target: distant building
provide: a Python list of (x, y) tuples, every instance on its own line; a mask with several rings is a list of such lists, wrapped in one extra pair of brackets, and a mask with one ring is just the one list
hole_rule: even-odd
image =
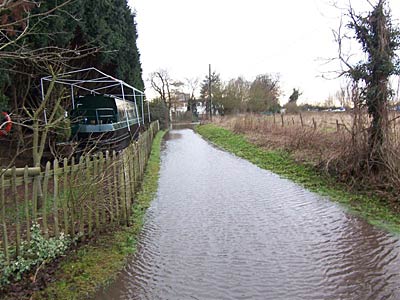
[(173, 113), (183, 113), (187, 111), (189, 99), (190, 99), (190, 94), (184, 93), (177, 93), (174, 98), (171, 109)]
[[(175, 95), (175, 98), (172, 103), (171, 109), (171, 113), (184, 113), (188, 111), (188, 107), (190, 96), (190, 94), (183, 93), (179, 93)], [(206, 104), (204, 104), (200, 101), (196, 100), (196, 104), (197, 114), (206, 114)]]

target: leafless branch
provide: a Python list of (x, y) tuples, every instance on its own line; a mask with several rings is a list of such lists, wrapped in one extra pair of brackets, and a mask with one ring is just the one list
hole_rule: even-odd
[[(334, 36), (336, 43), (337, 41), (338, 49), (338, 57), (341, 62), (346, 65), (346, 66), (349, 70), (353, 70), (353, 66), (348, 62), (349, 58), (350, 57), (345, 58), (343, 54), (343, 43), (342, 45), (343, 39), (343, 35), (342, 31), (343, 25), (343, 17), (342, 19), (341, 17), (339, 26), (338, 31), (333, 31)], [(346, 72), (342, 72), (343, 75)]]

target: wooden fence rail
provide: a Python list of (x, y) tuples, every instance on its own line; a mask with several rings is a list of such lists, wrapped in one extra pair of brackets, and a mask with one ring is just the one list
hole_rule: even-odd
[(22, 242), (31, 240), (30, 228), (33, 222), (39, 223), (46, 238), (59, 235), (63, 232), (73, 237), (79, 235), (83, 239), (96, 235), (107, 227), (122, 224), (129, 224), (131, 206), (134, 200), (134, 196), (142, 178), (151, 149), (153, 139), (159, 128), (159, 123), (155, 122), (150, 125), (149, 129), (140, 135), (138, 140), (119, 153), (115, 152), (82, 157), (77, 161), (73, 158), (69, 160), (48, 162), (42, 172), (39, 168), (12, 168), (8, 170), (0, 170), (0, 209), (1, 242), (1, 247), (6, 261), (19, 254)]

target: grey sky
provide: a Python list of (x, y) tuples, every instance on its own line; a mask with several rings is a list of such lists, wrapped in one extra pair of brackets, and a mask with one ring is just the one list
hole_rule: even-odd
[[(283, 93), (280, 102), (285, 103), (293, 88), (300, 88), (303, 94), (300, 100), (315, 103), (324, 101), (329, 95), (333, 95), (340, 88), (340, 80), (324, 80), (322, 76), (334, 78), (329, 72), (339, 70), (340, 66), (335, 62), (327, 63), (327, 59), (337, 57), (337, 46), (333, 39), (332, 29), (337, 29), (340, 21), (341, 10), (332, 6), (332, 0), (281, 0), (277, 1), (259, 0), (129, 0), (131, 7), (136, 10), (139, 36), (138, 44), (141, 55), (144, 80), (148, 78), (149, 73), (161, 68), (168, 70), (174, 79), (180, 79), (198, 77), (202, 80), (208, 72), (208, 64), (212, 63), (212, 68), (221, 75), (223, 81), (243, 75), (247, 80), (253, 80), (256, 75), (266, 73), (279, 74)], [(400, 14), (400, 0), (389, 0), (394, 21), (399, 24)], [(366, 0), (352, 0), (352, 6), (358, 11), (368, 11), (371, 7)], [(344, 9), (348, 6), (349, 0), (337, 0), (336, 5)], [(152, 98), (153, 94), (147, 82), (147, 95)], [(357, 47), (353, 45), (351, 51), (355, 52)]]

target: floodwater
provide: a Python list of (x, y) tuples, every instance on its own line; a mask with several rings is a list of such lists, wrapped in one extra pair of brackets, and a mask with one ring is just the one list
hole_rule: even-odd
[(217, 299), (361, 299), (400, 299), (400, 245), (399, 238), (371, 226), (361, 219), (348, 213), (340, 206), (312, 193), (293, 183), (212, 146), (191, 130), (172, 130), (168, 135), (162, 150), (162, 161), (158, 193), (147, 214), (145, 226), (140, 238), (137, 252), (114, 284), (107, 290), (98, 295), (95, 299)]

